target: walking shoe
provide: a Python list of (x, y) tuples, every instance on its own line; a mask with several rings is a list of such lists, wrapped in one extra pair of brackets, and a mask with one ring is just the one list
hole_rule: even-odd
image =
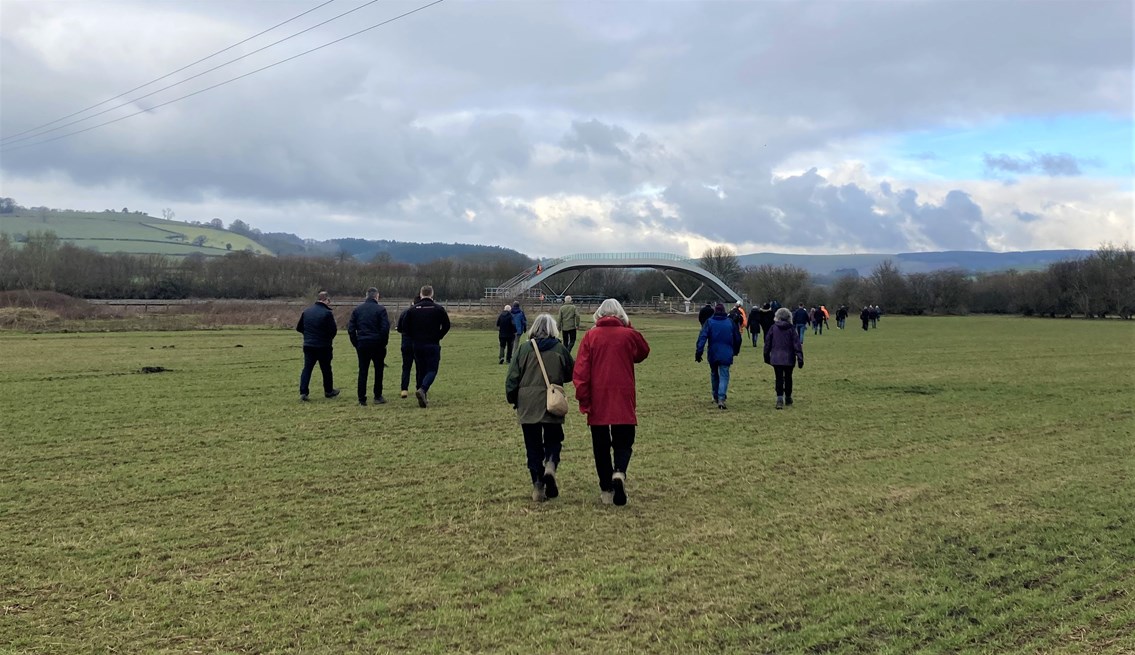
[(367, 402), (366, 398), (363, 398), (359, 399), (358, 404), (361, 406), (367, 406)]
[(727, 408), (725, 403), (723, 402), (722, 402), (718, 404), (718, 408), (721, 410), (726, 410)]
[(786, 396), (785, 399), (785, 404), (786, 406), (790, 406), (793, 404), (793, 400), (791, 396)]
[(307, 394), (301, 394), (300, 397), (300, 401), (305, 402), (309, 401), (309, 395)]
[(427, 395), (425, 390), (420, 388), (415, 391), (415, 396), (421, 408), (426, 408), (428, 405)]
[(625, 474), (622, 472), (615, 472), (612, 477), (613, 499), (613, 504), (617, 506), (624, 506), (627, 502), (627, 498), (625, 490)]
[(380, 395), (375, 398), (374, 399), (374, 403), (377, 404), (384, 404), (387, 402), (384, 396)]
[(552, 460), (546, 460), (543, 476), (543, 484), (545, 488), (547, 498), (552, 499), (558, 497), (558, 487), (555, 474), (557, 466)]
[(503, 365), (505, 362), (503, 358), (501, 358), (498, 363), (498, 365)]
[(334, 398), (341, 394), (339, 389), (333, 389), (329, 392), (325, 392), (325, 398)]
[(548, 499), (546, 494), (544, 482), (537, 482), (533, 484), (532, 499), (536, 502), (542, 502)]
[(776, 409), (779, 410), (784, 408), (784, 400), (783, 396), (777, 396), (776, 403)]
[(613, 505), (613, 492), (609, 491), (602, 491), (600, 495), (600, 503), (603, 505)]
[(406, 390), (401, 390), (400, 394), (400, 398), (405, 399), (408, 397), (408, 391)]

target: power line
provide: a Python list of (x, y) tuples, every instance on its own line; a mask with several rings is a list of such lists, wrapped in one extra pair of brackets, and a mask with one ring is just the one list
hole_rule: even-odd
[(8, 140), (43, 128), (78, 115), (136, 91), (176, 74), (252, 40), (314, 11), (336, 0), (327, 0), (321, 4), (238, 42), (180, 68), (127, 91), (80, 110), (41, 125), (4, 137), (0, 137), (0, 142)]
[(92, 126), (71, 132), (48, 139), (7, 148), (0, 145), (0, 149), (7, 152), (45, 144), (112, 124), (197, 95), (263, 71), (327, 47), (419, 12), (445, 1), (446, 0), (434, 0), (434, 1), (366, 28), (279, 61), (230, 79), (140, 111)]
[(131, 100), (80, 119), (75, 120), (35, 134), (9, 140), (7, 146), (38, 137), (94, 118), (134, 104), (143, 99), (147, 98), (195, 79), (282, 43), (382, 0), (370, 0), (355, 8), (269, 44), (214, 67)]

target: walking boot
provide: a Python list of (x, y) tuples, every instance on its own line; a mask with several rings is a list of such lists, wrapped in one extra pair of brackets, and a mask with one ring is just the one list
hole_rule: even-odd
[(786, 406), (790, 406), (793, 404), (793, 400), (791, 396), (786, 396), (785, 399), (785, 404)]
[(624, 506), (627, 502), (627, 497), (625, 489), (625, 473), (616, 471), (612, 476), (613, 500), (613, 504), (617, 506)]
[(782, 396), (777, 396), (775, 409), (780, 410), (784, 408), (784, 397)]
[(545, 461), (545, 466), (543, 476), (543, 482), (547, 498), (551, 499), (556, 498), (559, 494), (556, 476), (556, 463), (549, 459)]
[(600, 498), (600, 503), (603, 505), (613, 505), (613, 491), (601, 491)]
[(532, 499), (536, 502), (542, 502), (548, 499), (546, 494), (544, 482), (537, 482), (533, 484)]
[(400, 398), (404, 399), (408, 398), (408, 391), (406, 390), (401, 390), (400, 394)]

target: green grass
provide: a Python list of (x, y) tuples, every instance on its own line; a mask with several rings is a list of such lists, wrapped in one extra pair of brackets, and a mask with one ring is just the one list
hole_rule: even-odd
[[(1133, 456), (1135, 323), (987, 318), (887, 318), (867, 335), (858, 329), (807, 337), (794, 408), (774, 412), (771, 371), (747, 345), (734, 369), (728, 412), (719, 412), (709, 400), (707, 367), (692, 362), (697, 325), (690, 319), (639, 319), (653, 353), (639, 369), (640, 426), (626, 508), (600, 507), (584, 420), (569, 415), (559, 500), (532, 504), (520, 433), (505, 401), (494, 333), (460, 329), (448, 337), (429, 411), (397, 397), (397, 360), (387, 369), (387, 406), (359, 408), (353, 401), (354, 357), (343, 337), (335, 360), (340, 399), (297, 403), (299, 337), (286, 330), (34, 335), (0, 334), (0, 411), (0, 652), (23, 653), (455, 653), (1135, 653), (1135, 460)], [(143, 365), (172, 369), (156, 376), (136, 373)]]
[[(49, 231), (53, 232), (64, 242), (103, 252), (116, 252), (138, 254), (185, 255), (196, 253), (207, 255), (223, 255), (227, 253), (226, 244), (231, 244), (233, 252), (251, 248), (260, 254), (273, 254), (269, 250), (242, 235), (212, 228), (156, 218), (143, 214), (128, 214), (104, 212), (46, 212), (42, 214), (33, 210), (21, 210), (14, 214), (0, 216), (0, 231), (10, 235)], [(207, 241), (201, 246), (194, 245), (193, 240), (199, 236), (205, 236)], [(169, 238), (181, 234), (180, 240)]]

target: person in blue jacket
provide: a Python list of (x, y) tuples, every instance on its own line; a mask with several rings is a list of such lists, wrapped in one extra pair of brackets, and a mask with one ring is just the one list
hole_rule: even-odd
[(808, 311), (804, 306), (802, 301), (792, 315), (792, 322), (799, 335), (799, 340), (801, 344), (804, 342), (804, 337), (810, 322)]
[(519, 347), (520, 340), (523, 340), (523, 335), (527, 332), (528, 326), (526, 317), (518, 301), (514, 301), (510, 312), (514, 329), (514, 341), (515, 345), (514, 350)]
[(695, 359), (700, 364), (705, 350), (710, 368), (711, 390), (714, 401), (721, 410), (726, 410), (727, 392), (730, 376), (730, 367), (735, 356), (739, 355), (742, 341), (741, 332), (733, 321), (727, 315), (723, 304), (719, 303), (714, 307), (714, 313), (704, 324), (697, 340)]

